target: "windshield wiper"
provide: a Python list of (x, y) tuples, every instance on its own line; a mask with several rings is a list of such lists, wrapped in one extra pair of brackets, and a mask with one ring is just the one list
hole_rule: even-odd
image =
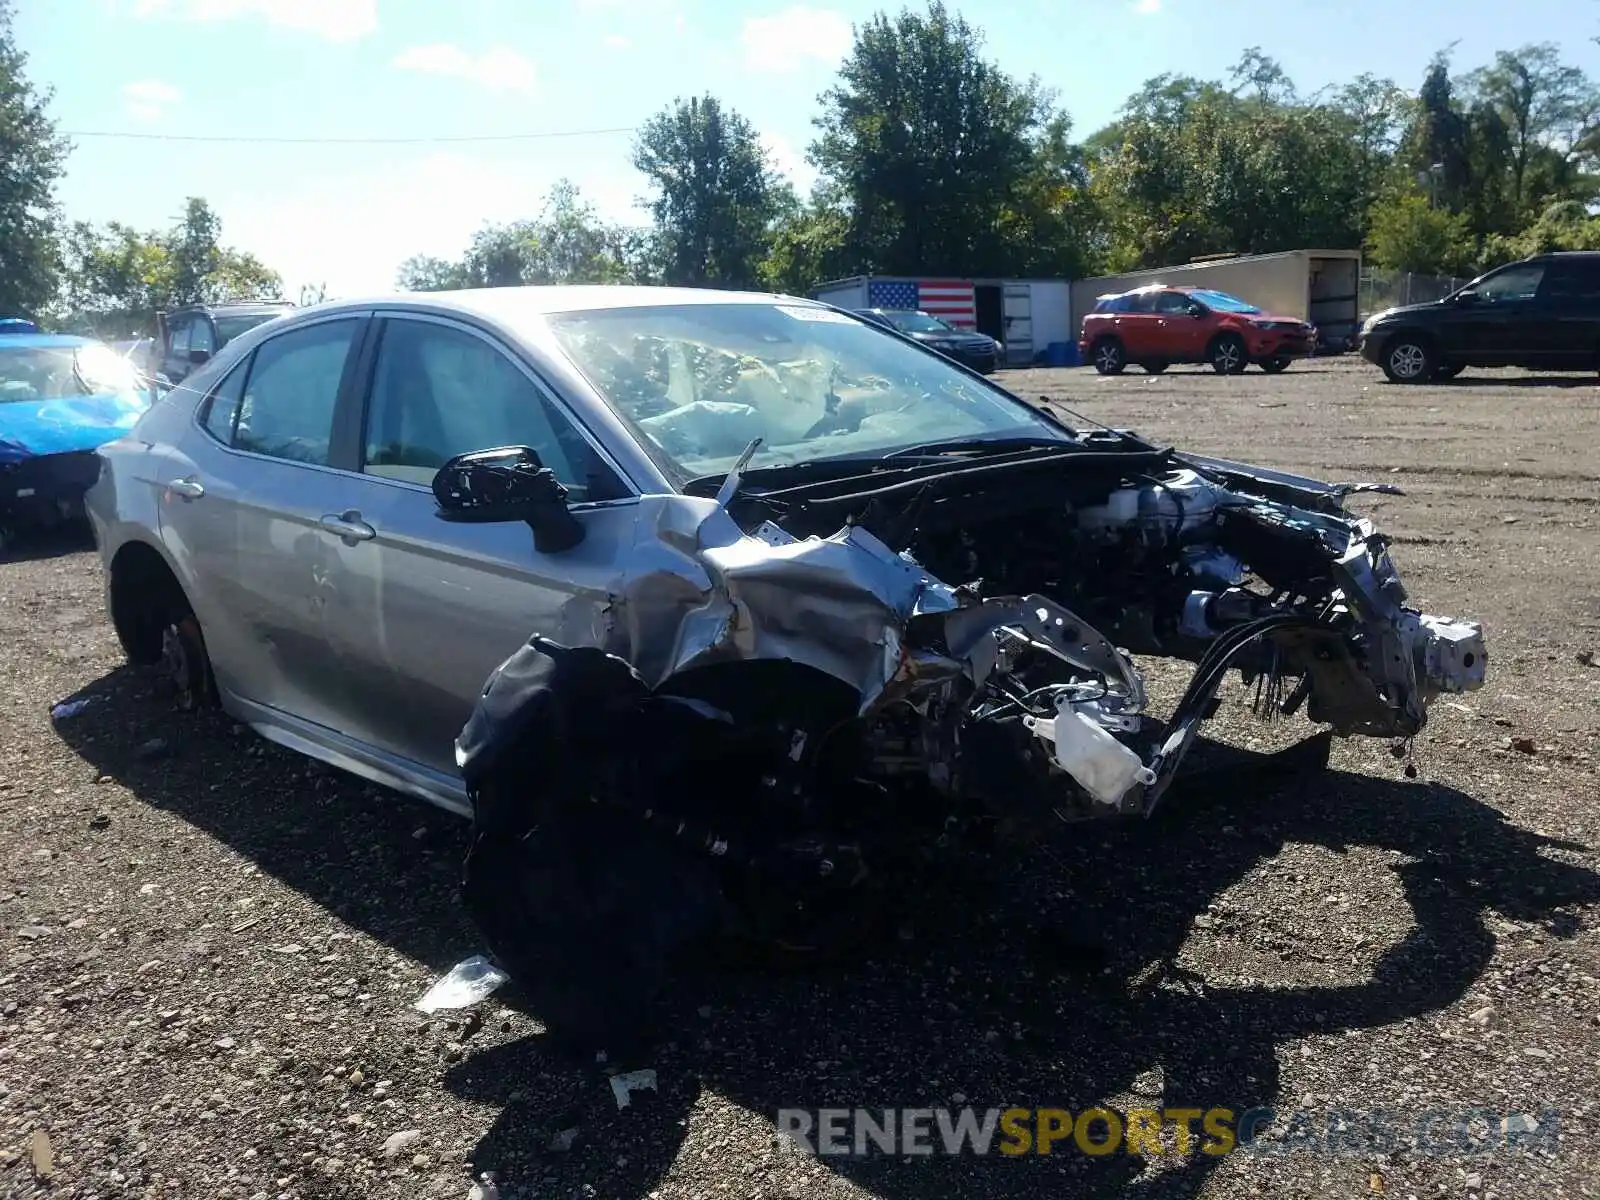
[(1016, 436), (1001, 438), (979, 438), (949, 439), (919, 444), (872, 456), (877, 461), (894, 461), (910, 458), (929, 458), (952, 454), (982, 452), (999, 453), (1031, 449), (1071, 449), (1074, 443), (1062, 437)]

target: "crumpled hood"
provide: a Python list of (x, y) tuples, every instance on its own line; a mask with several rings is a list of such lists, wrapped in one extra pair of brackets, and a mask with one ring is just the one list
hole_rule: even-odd
[(24, 458), (89, 450), (127, 434), (151, 405), (153, 398), (147, 391), (79, 396), (44, 400), (0, 401), (0, 463), (18, 461)]

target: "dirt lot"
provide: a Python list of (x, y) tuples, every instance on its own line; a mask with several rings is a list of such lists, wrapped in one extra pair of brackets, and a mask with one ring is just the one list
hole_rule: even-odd
[[(1600, 1196), (1600, 872), (1600, 747), (1600, 583), (1600, 390), (1593, 379), (1539, 380), (1506, 371), (1423, 389), (1386, 386), (1363, 363), (1322, 361), (1273, 378), (1185, 370), (1102, 379), (1085, 370), (1012, 373), (1012, 387), (1186, 446), (1341, 478), (1378, 478), (1410, 493), (1362, 503), (1399, 540), (1395, 553), (1417, 601), (1432, 611), (1483, 618), (1491, 640), (1491, 685), (1460, 703), (1442, 702), (1415, 748), (1415, 780), (1381, 742), (1338, 743), (1329, 774), (1219, 790), (1146, 827), (1070, 838), (1022, 862), (974, 860), (961, 878), (931, 881), (914, 926), (858, 967), (802, 976), (722, 975), (682, 997), (681, 1037), (650, 1060), (660, 1087), (620, 1112), (600, 1071), (555, 1058), (509, 988), (467, 1014), (428, 1019), (410, 1006), (436, 975), (478, 948), (455, 899), (463, 833), (450, 819), (293, 758), (223, 720), (181, 720), (148, 679), (128, 673), (102, 615), (97, 560), (81, 548), (47, 547), (0, 570), (0, 1194), (8, 1196), (464, 1197), (474, 1172), (495, 1171), (502, 1196), (1063, 1196), (1133, 1184), (1155, 1196)], [(779, 1107), (962, 1105), (1276, 1107), (1280, 1129), (1297, 1113), (1323, 1127), (1338, 1108), (1360, 1129), (1375, 1109), (1397, 1114), (1393, 1146), (1331, 1155), (1272, 1140), (1281, 1153), (1090, 1157), (1063, 1143), (1048, 1157), (814, 1159), (774, 1146)], [(1439, 1154), (1440, 1124), (1411, 1144), (1421, 1114), (1534, 1113), (1550, 1138), (1531, 1150)], [(51, 723), (51, 702), (81, 694), (98, 698), (83, 714)], [(1064, 951), (1058, 929), (1105, 945), (1102, 958)], [(54, 1173), (36, 1182), (40, 1130), (48, 1134)], [(1231, 707), (1218, 724), (1243, 739), (1255, 733)], [(387, 1158), (385, 1140), (407, 1130), (418, 1136)]]

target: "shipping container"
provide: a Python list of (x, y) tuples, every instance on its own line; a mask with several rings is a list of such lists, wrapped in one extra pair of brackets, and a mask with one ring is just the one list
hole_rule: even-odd
[(1079, 280), (1070, 285), (1075, 337), (1080, 336), (1083, 317), (1092, 311), (1099, 297), (1153, 284), (1205, 287), (1233, 294), (1268, 312), (1308, 321), (1318, 328), (1319, 345), (1331, 349), (1348, 349), (1359, 328), (1359, 289), (1361, 254), (1358, 250), (1303, 249), (1270, 254), (1208, 258), (1184, 264)]
[(958, 328), (974, 330), (994, 338), (1003, 345), (1007, 366), (1025, 366), (1043, 358), (1050, 345), (1076, 348), (1076, 334), (1072, 326), (1070, 284), (1064, 280), (1013, 280), (937, 277), (859, 276), (827, 282), (812, 291), (812, 298), (853, 311), (869, 308), (912, 308), (929, 313)]

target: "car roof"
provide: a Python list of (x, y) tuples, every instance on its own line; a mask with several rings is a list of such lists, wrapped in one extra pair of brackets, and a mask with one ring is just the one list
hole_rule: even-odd
[(192, 312), (231, 312), (246, 313), (279, 312), (296, 308), (292, 301), (282, 300), (280, 301), (234, 301), (185, 305), (170, 310), (169, 315)]
[(17, 348), (75, 347), (102, 344), (96, 339), (79, 335), (38, 333), (34, 334), (10, 334), (0, 333), (0, 349)]
[(313, 307), (318, 314), (369, 308), (419, 306), (461, 310), (511, 325), (523, 319), (574, 311), (695, 305), (779, 303), (831, 310), (831, 306), (813, 300), (774, 293), (640, 285), (531, 285), (521, 286), (418, 292), (398, 292), (322, 303)]

